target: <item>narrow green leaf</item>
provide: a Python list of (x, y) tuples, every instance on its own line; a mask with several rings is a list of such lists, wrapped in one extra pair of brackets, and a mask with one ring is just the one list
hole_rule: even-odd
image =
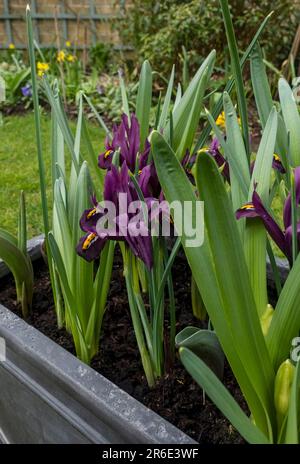
[(238, 50), (233, 26), (230, 12), (228, 2), (228, 0), (220, 0), (227, 39), (231, 60), (231, 67), (235, 82), (237, 92), (238, 104), (241, 120), (243, 136), (245, 146), (248, 157), (250, 157), (249, 137), (248, 122), (247, 109), (247, 105), (242, 74), (242, 69), (240, 63)]
[[(240, 62), (241, 70), (243, 67), (247, 61), (254, 47), (265, 28), (273, 12), (271, 12), (263, 21), (253, 38), (246, 50), (242, 56)], [(209, 135), (211, 131), (211, 127), (209, 123), (207, 123), (204, 128), (195, 146), (194, 151), (195, 152), (200, 149), (204, 146)], [(222, 101), (222, 95), (212, 110), (212, 115), (215, 121), (216, 120), (221, 111), (223, 102)], [(227, 83), (224, 90), (229, 94), (230, 94), (234, 87), (234, 78), (231, 78)]]
[(235, 156), (234, 152), (230, 148), (230, 147), (225, 141), (223, 133), (220, 130), (211, 114), (206, 110), (207, 117), (214, 132), (219, 142), (223, 149), (226, 158), (229, 162), (230, 168), (234, 175), (238, 181), (242, 194), (242, 195), (247, 197), (249, 188), (249, 170), (247, 174), (247, 172), (243, 169), (243, 165), (241, 163), (241, 157)]
[(261, 49), (259, 43), (257, 43), (254, 48), (251, 54), (250, 58), (251, 80), (253, 88), (256, 103), (262, 127), (265, 127), (268, 118), (271, 110), (273, 106), (273, 101), (263, 60)]
[(214, 331), (200, 329), (196, 327), (187, 327), (177, 334), (175, 340), (176, 346), (180, 348), (182, 347), (187, 348), (202, 360), (214, 373), (221, 381), (223, 379), (224, 365), (224, 354), (216, 334)]
[[(228, 93), (224, 91), (223, 98), (226, 126), (226, 142), (228, 149), (226, 152), (229, 157), (231, 195), (232, 199), (233, 209), (235, 211), (243, 205), (247, 200), (239, 183), (239, 179), (235, 176), (234, 171), (231, 167), (231, 160), (234, 156), (235, 163), (243, 173), (243, 177), (248, 185), (250, 184), (250, 180), (249, 165), (246, 152), (237, 117), (236, 112)], [(240, 232), (243, 236), (244, 223), (240, 220), (239, 225)]]
[(44, 75), (43, 80), (43, 85), (49, 102), (54, 113), (62, 133), (67, 146), (70, 152), (72, 159), (76, 172), (78, 172), (79, 168), (78, 162), (74, 150), (74, 138), (69, 126), (64, 112), (62, 109), (59, 97), (58, 91), (54, 94), (46, 77)]
[(170, 77), (166, 94), (164, 101), (164, 102), (158, 125), (158, 129), (159, 131), (164, 130), (169, 112), (169, 110), (172, 94), (174, 82), (175, 70), (175, 66), (173, 65)]
[[(12, 273), (15, 281), (18, 301), (22, 303), (22, 312), (24, 317), (27, 317), (31, 305), (33, 292), (33, 274), (31, 262), (27, 255), (22, 252), (18, 247), (18, 242), (16, 238), (3, 229), (0, 229), (0, 257), (6, 264)], [(24, 298), (24, 292), (26, 289), (26, 298)], [(25, 290), (23, 289), (25, 284)]]
[[(174, 134), (174, 138), (172, 146), (175, 152), (177, 151), (184, 133), (186, 129), (186, 123), (189, 117), (190, 113), (191, 106), (193, 105), (196, 93), (198, 88), (199, 82), (206, 71), (208, 80), (212, 72), (215, 60), (216, 52), (213, 50), (204, 61), (193, 78), (184, 94), (173, 110), (173, 118)], [(170, 140), (170, 121), (166, 127), (165, 133), (168, 140)]]
[[(263, 224), (259, 218), (252, 218), (246, 222), (244, 249), (249, 272), (250, 279), (257, 309), (260, 316), (262, 315), (266, 308), (268, 300), (267, 293), (266, 258), (266, 232)], [(275, 108), (272, 108), (264, 130), (258, 150), (252, 175), (248, 198), (251, 203), (254, 189), (257, 191), (265, 205), (269, 205), (269, 195), (272, 165), (274, 151), (277, 131), (277, 113)]]
[(173, 111), (175, 111), (176, 108), (181, 100), (182, 96), (182, 91), (180, 83), (178, 83), (176, 95), (174, 105)]
[(130, 113), (128, 100), (125, 83), (121, 73), (119, 70), (119, 80), (121, 92), (122, 102), (122, 106), (123, 114), (124, 112), (127, 116), (130, 124)]
[(27, 230), (26, 215), (26, 211), (25, 198), (24, 191), (21, 191), (20, 194), (19, 219), (18, 217), (18, 247), (24, 254), (25, 256), (27, 253)]
[(187, 88), (189, 83), (190, 78), (189, 78), (188, 59), (188, 55), (185, 47), (183, 45), (182, 47), (183, 62), (182, 77), (182, 81), (183, 89), (185, 92)]
[[(201, 247), (186, 247), (186, 241), (187, 237), (183, 229), (182, 243), (187, 258), (194, 277), (211, 320), (227, 358), (239, 383), (257, 423), (265, 430), (268, 431), (268, 422), (265, 409), (261, 401), (258, 397), (256, 390), (255, 380), (249, 376), (247, 364), (242, 362), (240, 358), (241, 352), (239, 342), (237, 347), (234, 342), (231, 326), (226, 314), (223, 309), (223, 301), (221, 297), (213, 263), (207, 235)], [(168, 202), (178, 201), (183, 205), (185, 201), (189, 202), (194, 205), (194, 214), (196, 209), (195, 205), (196, 199), (194, 191), (179, 161), (170, 147), (165, 140), (162, 135), (155, 131), (151, 134), (151, 143), (154, 160), (158, 175), (163, 191)], [(176, 229), (180, 230), (182, 224), (179, 218), (175, 215), (173, 217)], [(190, 224), (195, 224), (195, 218), (191, 212), (192, 217), (186, 217)], [(224, 229), (219, 234), (224, 235)]]
[(26, 13), (27, 32), (28, 42), (28, 47), (31, 71), (32, 89), (32, 94), (34, 110), (35, 126), (38, 159), (40, 183), (40, 187), (42, 208), (43, 220), (45, 236), (48, 237), (49, 227), (48, 208), (47, 201), (46, 186), (45, 169), (42, 151), (41, 125), (40, 116), (40, 111), (38, 93), (38, 87), (36, 71), (36, 63), (35, 59), (33, 29), (30, 9), (27, 4)]
[(300, 165), (300, 117), (295, 100), (293, 93), (288, 83), (285, 79), (281, 78), (279, 81), (279, 94), (282, 112), (284, 121), (286, 128), (290, 135), (290, 140), (289, 138), (290, 146), (290, 155), (293, 166), (295, 167)]
[(150, 112), (151, 108), (152, 94), (152, 72), (151, 67), (147, 59), (142, 66), (139, 83), (136, 105), (136, 115), (140, 125), (140, 151), (142, 151), (144, 147), (146, 138), (147, 138), (149, 131)]
[(225, 416), (245, 439), (252, 444), (268, 444), (270, 443), (266, 436), (256, 427), (246, 415), (235, 400), (214, 373), (206, 365), (206, 364), (187, 348), (181, 348), (179, 352), (181, 360), (187, 370), (193, 378), (203, 389)]
[(102, 127), (108, 136), (111, 137), (111, 134), (108, 128), (103, 119), (98, 112), (88, 96), (87, 95), (83, 93), (83, 95), (86, 101), (90, 107), (94, 114), (101, 127)]
[(269, 330), (266, 338), (270, 354), (275, 371), (284, 360), (288, 358), (291, 347), (291, 343), (293, 338), (298, 336), (300, 328), (300, 313), (299, 309), (300, 305), (300, 281), (299, 277), (300, 269), (300, 256), (299, 254), (290, 272), (279, 297)]
[[(55, 112), (51, 109), (51, 150), (52, 154), (51, 159), (52, 181), (52, 188), (54, 192), (54, 185), (56, 180), (60, 177), (65, 178), (65, 167), (64, 144), (64, 139), (56, 117)], [(56, 168), (59, 167), (59, 169)]]
[(250, 283), (242, 245), (237, 226), (229, 201), (223, 181), (214, 161), (209, 155), (204, 154), (197, 159), (196, 184), (201, 198), (205, 203), (205, 222), (207, 229), (218, 283), (223, 302), (223, 306), (231, 325), (236, 347), (240, 348), (240, 356), (250, 376), (256, 385), (256, 389), (263, 401), (271, 417), (273, 398), (272, 385), (274, 374), (265, 342), (262, 332)]
[(251, 180), (251, 186), (249, 193), (248, 200), (252, 202), (252, 195), (255, 187), (263, 202), (268, 206), (272, 163), (276, 139), (278, 121), (276, 108), (274, 106), (271, 111), (263, 133), (261, 141), (258, 150), (252, 175)]
[(186, 125), (179, 145), (176, 151), (176, 155), (181, 161), (185, 155), (187, 150), (191, 153), (191, 148), (193, 143), (196, 131), (198, 126), (200, 115), (202, 108), (202, 101), (204, 94), (205, 89), (207, 85), (208, 73), (208, 67), (201, 76), (197, 88), (195, 95), (194, 100), (191, 105), (189, 115), (186, 121)]
[(95, 187), (98, 199), (101, 200), (103, 193), (104, 171), (98, 168), (98, 154), (94, 150), (91, 140), (86, 122), (84, 115), (83, 114), (82, 123), (82, 135), (83, 141), (86, 147), (85, 159), (88, 163), (89, 168), (93, 170), (94, 176), (97, 180)]

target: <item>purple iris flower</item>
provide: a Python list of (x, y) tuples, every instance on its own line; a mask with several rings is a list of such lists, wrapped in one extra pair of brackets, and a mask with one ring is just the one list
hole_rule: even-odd
[(139, 169), (142, 169), (147, 163), (148, 156), (150, 151), (150, 145), (148, 140), (145, 141), (144, 151), (139, 154), (140, 141), (140, 127), (135, 114), (131, 114), (131, 122), (130, 127), (127, 115), (123, 114), (122, 117), (122, 121), (120, 125), (113, 128), (113, 137), (111, 143), (107, 137), (105, 144), (106, 152), (101, 153), (98, 158), (98, 164), (101, 169), (110, 169), (114, 153), (118, 148), (120, 151), (120, 165), (125, 161), (130, 171), (134, 173), (136, 168), (137, 157), (139, 156)]
[(283, 174), (287, 173), (281, 161), (280, 157), (276, 154), (274, 154), (273, 157), (272, 165), (273, 169), (277, 170), (278, 171)]
[[(290, 263), (292, 262), (292, 224), (291, 201), (291, 194), (289, 194), (285, 202), (283, 216), (284, 229), (283, 231), (264, 206), (258, 193), (254, 190), (252, 198), (252, 203), (248, 203), (240, 208), (236, 213), (236, 218), (239, 219), (243, 217), (251, 218), (256, 217), (261, 217), (267, 231), (279, 248), (286, 256)], [(300, 205), (300, 167), (295, 168), (295, 189), (296, 205)], [(297, 224), (297, 234), (298, 246), (300, 250), (300, 220)]]
[[(103, 248), (107, 240), (118, 240), (125, 241), (135, 255), (141, 259), (150, 270), (153, 265), (152, 238), (148, 226), (142, 218), (137, 218), (135, 214), (142, 210), (140, 202), (134, 185), (130, 179), (128, 168), (124, 160), (120, 171), (116, 166), (112, 165), (105, 178), (104, 189), (104, 201), (112, 202), (115, 206), (114, 230), (102, 228), (100, 231), (98, 221), (103, 218), (106, 212), (104, 209), (99, 212), (95, 198), (93, 198), (94, 207), (84, 211), (80, 221), (81, 229), (87, 234), (81, 238), (77, 246), (77, 253), (88, 261), (96, 259)], [(139, 211), (129, 212), (128, 206), (134, 201)], [(133, 229), (142, 231), (139, 235), (132, 232)], [(126, 204), (122, 203), (125, 198)], [(145, 198), (146, 204), (148, 199)], [(127, 194), (122, 196), (120, 194)]]
[[(274, 154), (273, 157), (272, 164), (272, 168), (283, 174), (287, 172), (286, 171), (281, 161), (280, 157), (276, 154)], [(250, 165), (250, 174), (252, 175), (255, 164), (255, 161), (252, 161)]]
[(224, 157), (219, 150), (220, 146), (220, 144), (217, 138), (215, 137), (214, 137), (208, 150), (209, 154), (214, 158), (218, 166), (218, 167), (222, 168), (222, 174), (225, 179), (230, 183), (230, 180), (229, 165), (227, 161)]
[(161, 188), (157, 174), (155, 166), (153, 162), (142, 168), (139, 172), (139, 177), (138, 181), (141, 189), (145, 198), (151, 197), (154, 198), (160, 198), (161, 192)]
[(111, 167), (113, 156), (118, 147), (117, 142), (117, 136), (118, 128), (115, 124), (113, 127), (113, 137), (111, 142), (110, 139), (107, 135), (105, 141), (105, 151), (98, 156), (98, 166), (102, 169), (108, 169)]
[(31, 97), (32, 95), (32, 89), (30, 84), (26, 84), (25, 86), (21, 87), (21, 90), (24, 97)]

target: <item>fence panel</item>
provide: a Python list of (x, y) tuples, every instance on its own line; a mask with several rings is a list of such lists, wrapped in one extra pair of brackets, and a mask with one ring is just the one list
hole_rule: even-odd
[[(112, 23), (117, 20), (125, 6), (125, 0), (31, 0), (30, 3), (36, 38), (41, 48), (45, 48), (54, 47), (58, 48), (64, 44), (66, 40), (70, 40), (79, 49), (84, 49), (98, 42), (112, 43), (117, 49), (124, 48), (119, 42), (117, 31), (112, 28)], [(26, 48), (26, 33), (25, 12), (27, 0), (0, 0), (0, 48), (8, 48), (10, 44), (14, 44), (16, 48), (21, 49)]]

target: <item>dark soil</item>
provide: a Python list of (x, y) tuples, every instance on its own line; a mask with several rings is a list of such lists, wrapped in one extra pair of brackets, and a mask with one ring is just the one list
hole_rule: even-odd
[[(106, 314), (103, 323), (103, 330), (100, 346), (100, 354), (92, 361), (92, 367), (141, 402), (185, 432), (201, 444), (223, 444), (230, 443), (240, 444), (245, 442), (219, 411), (203, 393), (201, 389), (191, 378), (177, 358), (173, 369), (150, 391), (147, 385), (141, 364), (132, 327), (123, 278), (121, 262), (117, 259), (115, 264)], [(35, 263), (35, 289), (32, 314), (28, 322), (69, 351), (74, 353), (74, 349), (71, 336), (63, 330), (57, 329), (53, 302), (47, 268), (41, 260)], [(201, 326), (200, 322), (192, 316), (190, 301), (190, 273), (184, 260), (178, 258), (174, 266), (173, 271), (177, 309), (178, 331), (189, 325)], [(17, 303), (12, 277), (8, 276), (3, 279), (0, 291), (0, 302), (14, 312), (20, 315), (20, 309)], [(226, 366), (224, 380), (225, 385), (243, 408), (247, 410), (238, 386), (228, 366)]]

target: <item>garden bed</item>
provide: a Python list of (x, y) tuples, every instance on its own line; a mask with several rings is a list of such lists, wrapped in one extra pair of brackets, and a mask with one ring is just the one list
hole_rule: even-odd
[[(243, 440), (207, 397), (204, 398), (202, 391), (185, 370), (178, 360), (165, 377), (158, 382), (153, 390), (149, 391), (144, 375), (132, 327), (123, 279), (121, 262), (117, 257), (115, 261), (108, 306), (104, 320), (99, 356), (93, 360), (92, 367), (114, 383), (122, 389), (186, 433), (200, 443), (243, 443)], [(32, 314), (28, 322), (50, 338), (69, 351), (74, 354), (74, 349), (71, 337), (63, 330), (58, 330), (47, 269), (42, 260), (37, 260), (34, 265), (36, 278), (33, 308)], [(174, 266), (174, 273), (175, 291), (178, 315), (177, 331), (189, 325), (201, 326), (200, 322), (193, 318), (191, 311), (190, 296), (190, 272), (184, 259), (178, 257)], [(15, 289), (11, 275), (2, 279), (0, 295), (0, 302), (15, 313), (20, 314), (16, 299)], [(241, 394), (229, 368), (226, 366), (224, 382), (234, 396), (245, 409)]]

